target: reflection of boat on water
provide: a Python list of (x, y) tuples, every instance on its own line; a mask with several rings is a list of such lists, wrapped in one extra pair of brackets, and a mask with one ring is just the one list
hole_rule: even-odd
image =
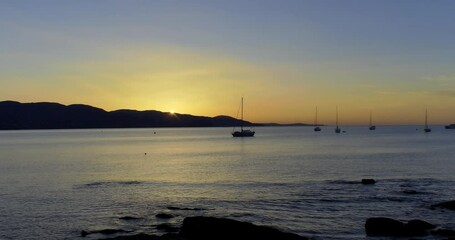
[(241, 103), (241, 116), (240, 131), (233, 131), (232, 134), (233, 137), (253, 137), (255, 133), (255, 131), (249, 130), (248, 129), (246, 130), (243, 129), (243, 122), (244, 124), (243, 117), (243, 98), (242, 96)]
[(429, 133), (427, 132), (431, 132), (431, 130), (428, 125), (427, 108), (426, 110), (425, 113), (425, 125), (424, 132)]
[(317, 111), (317, 107), (316, 105), (315, 116), (315, 120), (314, 127), (315, 125), (314, 131), (316, 132), (321, 131), (321, 129), (318, 125), (318, 122), (317, 119), (318, 121), (317, 116), (318, 112)]
[(372, 124), (372, 113), (370, 110), (370, 119), (369, 126), (369, 130), (375, 130), (376, 128), (376, 126)]
[(455, 129), (455, 123), (447, 125), (446, 124), (445, 129)]
[(341, 131), (341, 130), (338, 125), (338, 107), (336, 107), (336, 124), (335, 133), (340, 133)]

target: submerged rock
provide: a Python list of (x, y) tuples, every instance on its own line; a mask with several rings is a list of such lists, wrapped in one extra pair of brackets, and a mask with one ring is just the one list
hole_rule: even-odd
[(361, 182), (363, 184), (374, 184), (377, 182), (373, 179), (362, 179)]
[(262, 226), (258, 226), (251, 223), (237, 221), (229, 219), (210, 217), (188, 217), (185, 218), (179, 235), (184, 238), (190, 240), (210, 240), (214, 239), (221, 240), (247, 239), (274, 240), (307, 240), (308, 238), (300, 236), (296, 234), (286, 233), (271, 227)]
[(430, 207), (434, 208), (442, 208), (451, 210), (455, 210), (455, 200), (451, 200), (453, 201), (440, 202), (442, 203), (435, 204)]
[(155, 227), (159, 230), (161, 230), (168, 233), (175, 233), (179, 231), (179, 228), (170, 224), (166, 223), (163, 223), (158, 225)]
[(167, 219), (175, 218), (174, 217), (174, 215), (166, 213), (159, 213), (155, 215), (156, 218)]
[(167, 208), (170, 210), (176, 210), (191, 211), (199, 211), (206, 210), (208, 209), (198, 208), (192, 208), (182, 207), (168, 206)]
[(87, 231), (83, 230), (81, 232), (81, 236), (84, 237), (90, 234), (100, 234), (109, 235), (119, 233), (128, 233), (132, 231), (128, 231), (121, 229), (104, 229), (102, 230)]

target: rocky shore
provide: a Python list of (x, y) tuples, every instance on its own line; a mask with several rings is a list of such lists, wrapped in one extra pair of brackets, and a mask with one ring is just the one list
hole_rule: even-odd
[[(85, 237), (90, 235), (90, 240), (97, 236), (101, 239), (130, 240), (210, 240), (215, 239), (219, 240), (248, 239), (273, 240), (306, 240), (310, 238), (291, 233), (285, 232), (269, 226), (261, 226), (246, 222), (239, 221), (231, 219), (203, 216), (188, 216), (183, 219), (183, 223), (179, 226), (175, 224), (172, 220), (179, 215), (172, 211), (199, 211), (208, 209), (197, 208), (177, 207), (167, 207), (167, 211), (156, 214), (154, 217), (162, 222), (154, 227), (165, 234), (160, 236), (146, 233), (134, 233), (128, 230), (121, 229), (81, 230), (80, 236)], [(408, 221), (398, 220), (386, 217), (371, 217), (366, 220), (365, 225), (365, 234), (369, 237), (375, 237), (395, 239), (395, 238), (412, 239), (434, 239), (455, 240), (455, 230), (445, 228), (420, 219), (413, 219)], [(455, 210), (455, 201), (445, 201), (428, 206), (429, 209), (442, 212)], [(126, 221), (134, 221), (142, 219), (134, 216), (123, 216), (118, 219)], [(372, 179), (363, 179), (359, 183), (368, 185), (377, 183)]]
[[(260, 226), (250, 223), (230, 219), (211, 217), (198, 216), (194, 217), (186, 217), (183, 222), (180, 228), (171, 225), (162, 228), (169, 233), (160, 236), (141, 233), (133, 235), (124, 235), (111, 238), (103, 238), (101, 239), (124, 240), (211, 240), (215, 239), (222, 240), (245, 239), (278, 240), (308, 240), (309, 238), (294, 234), (281, 231), (272, 227), (264, 226)], [(124, 230), (104, 229), (105, 230), (89, 231), (82, 231), (80, 236), (84, 237), (91, 234), (102, 234), (109, 235), (111, 234), (128, 233)], [(162, 224), (157, 227), (164, 225)]]

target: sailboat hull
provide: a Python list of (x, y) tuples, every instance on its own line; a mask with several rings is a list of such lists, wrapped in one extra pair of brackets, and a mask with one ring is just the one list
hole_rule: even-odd
[(248, 130), (244, 130), (242, 131), (238, 131), (232, 132), (232, 136), (235, 137), (253, 137), (255, 133), (256, 132)]

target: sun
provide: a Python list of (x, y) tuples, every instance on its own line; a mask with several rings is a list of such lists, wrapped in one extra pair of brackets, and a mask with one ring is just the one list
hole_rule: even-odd
[(170, 110), (170, 114), (175, 114), (175, 110)]

